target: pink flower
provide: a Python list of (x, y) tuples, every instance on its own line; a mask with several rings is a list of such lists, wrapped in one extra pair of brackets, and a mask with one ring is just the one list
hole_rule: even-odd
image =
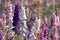
[(48, 22), (48, 20), (45, 16), (44, 23), (47, 24)]
[(3, 26), (3, 19), (0, 19), (0, 26)]
[(37, 37), (35, 40), (39, 40), (41, 39)]
[(58, 40), (57, 36), (56, 38), (55, 36), (53, 40)]
[(57, 21), (56, 23), (57, 19), (56, 21), (56, 17), (55, 13), (52, 13), (51, 18), (51, 25), (56, 25)]
[(9, 2), (7, 3), (7, 7), (6, 14), (8, 20), (12, 15), (12, 6), (11, 2)]

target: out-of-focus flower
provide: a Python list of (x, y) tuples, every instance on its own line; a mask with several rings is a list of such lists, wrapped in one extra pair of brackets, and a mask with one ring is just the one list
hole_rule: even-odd
[(53, 40), (58, 40), (57, 36), (56, 38), (55, 36)]
[(18, 35), (22, 34), (21, 33), (21, 30), (17, 29), (18, 28), (13, 28), (12, 31), (13, 31)]
[(6, 14), (3, 13), (2, 15), (3, 21), (3, 25), (6, 25)]
[(45, 25), (44, 36), (47, 37), (48, 31), (48, 21), (46, 17), (45, 18), (44, 23)]
[(45, 30), (45, 26), (46, 26), (44, 23), (44, 21), (41, 25), (42, 30), (44, 31)]
[(27, 36), (26, 37), (25, 35), (24, 40), (29, 40)]
[(51, 16), (51, 26), (56, 25), (56, 17), (55, 13), (52, 13)]
[(47, 24), (48, 24), (48, 20), (45, 16), (44, 23)]
[(35, 0), (33, 1), (37, 4), (35, 5), (40, 5), (40, 0)]
[(38, 38), (34, 39), (37, 40), (41, 40)]
[(11, 29), (18, 35), (20, 35), (21, 31), (21, 30), (18, 29), (22, 26), (22, 22), (21, 13), (21, 4), (20, 6), (18, 2), (15, 6), (13, 19), (13, 26), (15, 26), (15, 28)]
[(35, 13), (31, 15), (30, 21), (35, 22), (36, 18), (36, 14)]
[(0, 31), (0, 40), (2, 40), (3, 36), (2, 38), (2, 33)]
[(40, 33), (41, 37), (44, 37), (44, 31), (41, 31)]
[(6, 12), (7, 10), (6, 14), (7, 18), (10, 18), (12, 15), (12, 6), (11, 2), (8, 2), (7, 4), (7, 8)]
[(29, 32), (30, 30), (31, 32), (32, 26), (33, 28), (33, 23), (32, 22), (28, 22), (27, 24)]
[(6, 13), (6, 21), (7, 23), (5, 24), (9, 25), (10, 21), (10, 19), (11, 21), (13, 17), (11, 16), (13, 16), (12, 9), (12, 4), (10, 0), (8, 3), (7, 1)]
[(30, 34), (32, 32), (27, 32), (26, 34), (25, 32), (24, 40), (29, 40)]
[(19, 4), (16, 4), (15, 7), (13, 19), (13, 26), (17, 26), (18, 25), (20, 20), (19, 15), (20, 17), (21, 6), (20, 8)]
[(3, 20), (4, 19), (0, 18), (0, 26), (3, 26)]
[(45, 30), (44, 33), (44, 37), (46, 38), (48, 34), (48, 30)]

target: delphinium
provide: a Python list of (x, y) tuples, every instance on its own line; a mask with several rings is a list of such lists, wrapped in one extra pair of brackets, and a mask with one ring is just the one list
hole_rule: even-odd
[[(20, 35), (21, 35), (23, 31), (22, 32), (23, 28), (23, 21), (22, 23), (23, 19), (21, 14), (23, 13), (21, 13), (22, 9), (20, 3), (18, 1), (15, 5), (14, 13), (13, 20), (13, 24), (14, 28), (12, 30), (16, 33), (14, 34), (18, 36), (14, 37), (17, 39), (16, 37), (20, 37)], [(20, 39), (21, 38), (19, 38), (19, 39)]]
[(34, 23), (36, 18), (36, 14), (31, 12), (31, 9), (30, 12), (31, 13), (30, 16), (29, 20), (27, 24), (28, 25), (28, 29), (31, 31), (33, 24)]
[(55, 25), (53, 25), (51, 29), (50, 39), (53, 40), (55, 35), (56, 35), (56, 30), (57, 26)]
[(27, 23), (28, 29), (30, 31), (30, 33), (33, 25), (33, 24), (31, 21)]
[(41, 30), (40, 35), (40, 40), (44, 40), (44, 34), (43, 30)]
[[(54, 20), (52, 22), (52, 28), (51, 35), (51, 39), (55, 40), (58, 40), (58, 36), (57, 27), (56, 15), (55, 13), (51, 13), (54, 14), (52, 16), (54, 17), (50, 20)], [(54, 35), (53, 33), (54, 31)], [(55, 38), (56, 38), (57, 39), (55, 39)]]
[(3, 26), (6, 26), (6, 14), (4, 12), (2, 15), (3, 22)]
[(3, 20), (4, 19), (0, 18), (0, 27), (4, 26), (3, 25)]
[(54, 33), (54, 36), (53, 40), (58, 40), (58, 35), (57, 26), (54, 26), (54, 31), (53, 29)]
[(29, 40), (27, 36), (26, 37), (25, 35), (24, 40)]
[(13, 19), (13, 26), (17, 26), (19, 22), (19, 18), (20, 12), (19, 10), (22, 8), (19, 8), (19, 4), (16, 4), (15, 7)]
[(10, 1), (7, 2), (6, 13), (6, 17), (7, 23), (5, 24), (11, 26), (12, 24), (13, 15), (12, 10), (12, 2)]
[(56, 24), (56, 17), (55, 13), (52, 13), (51, 16), (51, 27)]
[(41, 29), (40, 34), (40, 40), (47, 40), (48, 34), (48, 23), (47, 25), (48, 22), (46, 16), (44, 20), (44, 21), (41, 22), (41, 26), (40, 31)]
[(48, 36), (48, 28), (49, 30), (48, 24), (48, 20), (45, 16), (44, 23), (45, 25), (44, 36), (46, 39), (47, 40)]
[(30, 32), (25, 32), (24, 36), (24, 40), (29, 40)]
[(57, 7), (55, 10), (56, 17), (57, 25), (56, 23), (57, 27), (57, 32), (59, 37), (60, 35), (59, 36), (60, 31), (58, 30), (60, 30), (59, 26), (60, 22), (59, 21), (59, 17), (58, 12), (59, 14)]
[[(29, 13), (30, 17), (27, 19), (30, 21), (27, 21), (27, 26), (30, 34), (29, 36), (29, 38), (31, 34), (32, 36), (32, 29), (34, 25), (34, 23), (36, 19), (36, 14), (31, 12), (33, 11), (30, 9), (31, 16)], [(31, 8), (31, 5), (30, 6)]]
[(30, 19), (30, 21), (35, 22), (36, 18), (36, 13), (32, 13)]

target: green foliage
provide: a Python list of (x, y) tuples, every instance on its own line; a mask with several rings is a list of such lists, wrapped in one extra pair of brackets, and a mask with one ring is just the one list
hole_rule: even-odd
[(15, 4), (17, 0), (11, 0), (13, 4)]
[(60, 3), (59, 3), (54, 7), (59, 8), (60, 8)]

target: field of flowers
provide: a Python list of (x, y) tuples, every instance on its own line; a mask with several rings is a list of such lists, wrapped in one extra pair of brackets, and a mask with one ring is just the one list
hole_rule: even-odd
[(60, 40), (60, 0), (0, 0), (0, 40)]

